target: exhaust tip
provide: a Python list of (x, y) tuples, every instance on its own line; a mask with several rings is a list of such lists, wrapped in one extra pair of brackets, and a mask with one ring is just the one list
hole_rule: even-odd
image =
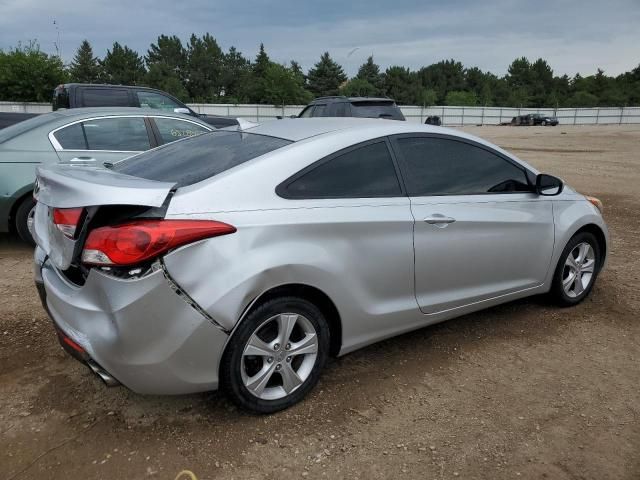
[(87, 364), (92, 371), (104, 382), (107, 387), (112, 387), (119, 386), (121, 383), (99, 365), (92, 361), (87, 361)]

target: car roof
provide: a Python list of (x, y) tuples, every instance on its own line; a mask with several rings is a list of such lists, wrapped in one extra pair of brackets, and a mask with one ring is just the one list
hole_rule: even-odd
[(392, 120), (352, 117), (314, 117), (312, 118), (286, 118), (279, 120), (268, 121), (243, 129), (247, 132), (277, 137), (296, 142), (312, 137), (339, 131), (363, 132), (368, 130), (375, 134), (386, 135), (417, 132), (448, 133), (461, 136), (461, 132), (445, 129), (439, 127), (410, 122), (400, 122)]
[(327, 103), (350, 102), (379, 102), (396, 103), (393, 99), (386, 97), (358, 97), (336, 96), (325, 96), (323, 97), (318, 97), (311, 101), (310, 104), (321, 103)]

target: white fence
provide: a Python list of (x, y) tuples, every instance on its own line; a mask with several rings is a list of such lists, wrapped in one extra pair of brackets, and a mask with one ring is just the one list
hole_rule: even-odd
[[(457, 126), (464, 125), (494, 125), (510, 121), (515, 116), (533, 113), (540, 113), (557, 117), (562, 125), (625, 124), (640, 124), (640, 107), (611, 108), (607, 107), (591, 108), (543, 108), (539, 109), (502, 107), (467, 107), (445, 106), (422, 107), (418, 106), (400, 106), (402, 111), (408, 121), (424, 123), (428, 116), (436, 115), (440, 117), (443, 125)], [(188, 104), (192, 109), (199, 113), (237, 117), (255, 121), (271, 120), (279, 116), (285, 117), (298, 114), (305, 106), (297, 105), (276, 106), (253, 104)], [(51, 110), (51, 105), (43, 103), (0, 102), (0, 112), (45, 113)]]

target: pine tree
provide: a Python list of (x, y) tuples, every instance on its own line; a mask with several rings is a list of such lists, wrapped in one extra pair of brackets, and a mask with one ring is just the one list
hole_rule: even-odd
[(176, 36), (169, 37), (165, 35), (159, 35), (157, 45), (152, 43), (147, 54), (146, 61), (148, 68), (148, 73), (146, 79), (147, 83), (151, 86), (168, 92), (181, 99), (187, 100), (188, 93), (184, 85), (185, 81), (185, 73), (187, 61), (187, 55), (180, 39)]
[(342, 67), (331, 58), (328, 52), (322, 54), (319, 62), (315, 64), (313, 68), (308, 73), (308, 87), (311, 92), (317, 96), (338, 95), (340, 88), (347, 79)]
[(85, 38), (79, 47), (69, 68), (69, 74), (70, 78), (73, 82), (84, 83), (95, 83), (99, 81), (101, 70), (99, 60), (95, 57), (94, 57), (92, 48), (89, 42)]
[(249, 101), (251, 78), (251, 66), (250, 61), (246, 58), (232, 46), (223, 58), (223, 62), (222, 83), (224, 91), (223, 101), (227, 103), (240, 103)]
[[(262, 43), (260, 45), (259, 51), (252, 66), (252, 77), (250, 93), (252, 103), (272, 103), (266, 97), (266, 79), (267, 73), (270, 69), (272, 63), (268, 56)], [(272, 68), (272, 72), (278, 70)]]
[(214, 37), (207, 33), (201, 39), (192, 34), (187, 50), (187, 65), (185, 74), (187, 87), (191, 100), (198, 102), (210, 102), (216, 100), (220, 95), (223, 89), (223, 81), (224, 55), (222, 51)]
[[(374, 61), (372, 56), (369, 56), (366, 62), (360, 66), (357, 74), (355, 78), (366, 81), (372, 88), (367, 94), (371, 96), (378, 95), (385, 95), (384, 86), (384, 79), (379, 67)], [(364, 83), (360, 85), (364, 87)]]
[(107, 53), (101, 63), (102, 67), (102, 81), (109, 84), (136, 85), (143, 83), (146, 72), (143, 59), (138, 53), (125, 46), (121, 46), (118, 42), (114, 42), (111, 50), (107, 50)]

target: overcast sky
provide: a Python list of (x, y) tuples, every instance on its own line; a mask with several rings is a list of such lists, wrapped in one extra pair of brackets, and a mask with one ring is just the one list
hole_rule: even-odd
[(233, 45), (250, 58), (254, 58), (260, 42), (264, 43), (270, 57), (277, 62), (299, 61), (306, 70), (316, 62), (322, 52), (328, 51), (352, 76), (370, 54), (384, 68), (394, 64), (416, 68), (449, 58), (502, 75), (515, 57), (526, 56), (530, 59), (545, 58), (557, 74), (593, 74), (598, 66), (613, 76), (640, 64), (640, 0), (498, 0), (494, 1), (456, 0), (287, 0), (280, 1), (251, 0), (0, 0), (0, 48), (6, 49), (36, 38), (44, 51), (55, 53), (56, 21), (61, 35), (61, 52), (65, 61), (69, 61), (82, 39), (89, 39), (97, 55), (102, 56), (115, 40), (144, 54), (159, 34), (177, 35), (186, 41), (191, 33), (202, 34), (210, 31), (225, 51)]

